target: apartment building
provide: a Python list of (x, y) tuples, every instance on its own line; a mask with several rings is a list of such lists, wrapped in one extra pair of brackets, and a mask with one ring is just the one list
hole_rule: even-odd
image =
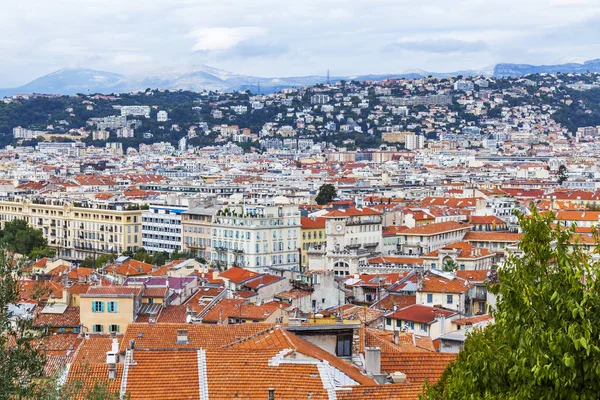
[(91, 202), (72, 202), (56, 199), (11, 199), (0, 201), (0, 225), (15, 219), (25, 219), (30, 226), (41, 230), (49, 245), (55, 249), (58, 257), (73, 260), (79, 260), (105, 253), (120, 254), (125, 251), (135, 251), (142, 246), (142, 220), (141, 216), (142, 212), (138, 206), (124, 203), (102, 204)]
[(187, 208), (165, 206), (151, 205), (148, 210), (143, 212), (142, 217), (142, 245), (146, 251), (151, 254), (164, 251), (170, 254), (176, 250), (181, 251), (182, 247), (182, 214)]
[(200, 206), (189, 209), (182, 214), (182, 241), (181, 245), (184, 252), (188, 252), (197, 257), (201, 257), (207, 260), (211, 260), (211, 247), (212, 237), (211, 230), (213, 218), (221, 208), (216, 206)]
[(300, 243), (300, 234), (301, 230), (300, 213), (297, 206), (268, 204), (241, 204), (224, 206), (214, 215), (211, 229), (212, 237), (211, 260), (218, 265), (229, 267), (234, 265), (253, 270), (263, 270), (270, 268), (283, 271), (297, 269), (299, 262), (298, 250)]
[(399, 253), (405, 255), (410, 255), (419, 256), (427, 254), (456, 242), (461, 241), (470, 229), (470, 225), (452, 221), (424, 225), (406, 230), (400, 233)]
[(301, 242), (302, 252), (301, 264), (303, 268), (308, 266), (308, 259), (307, 250), (311, 247), (320, 247), (326, 245), (325, 219), (321, 217), (314, 218), (310, 218), (301, 218), (302, 232), (302, 238)]

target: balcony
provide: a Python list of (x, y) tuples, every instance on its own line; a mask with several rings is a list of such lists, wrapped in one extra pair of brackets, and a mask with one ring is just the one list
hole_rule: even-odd
[(298, 289), (311, 292), (314, 292), (314, 287), (313, 285), (309, 283), (305, 283), (297, 280), (290, 280), (290, 283), (294, 289)]

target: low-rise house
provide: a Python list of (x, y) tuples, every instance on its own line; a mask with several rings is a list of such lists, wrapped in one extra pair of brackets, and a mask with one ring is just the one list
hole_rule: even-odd
[(385, 320), (384, 329), (388, 331), (404, 331), (430, 337), (433, 340), (446, 333), (457, 329), (452, 324), (452, 320), (458, 318), (459, 314), (454, 311), (419, 304), (415, 304), (389, 314), (385, 316)]
[(456, 242), (422, 256), (424, 269), (427, 270), (434, 269), (457, 270), (489, 270), (494, 263), (495, 255), (486, 249), (473, 246), (467, 242)]
[(416, 294), (417, 298), (416, 300), (417, 304), (427, 305), (431, 307), (442, 308), (453, 310), (462, 315), (471, 315), (472, 311), (472, 305), (470, 295), (473, 284), (468, 281), (458, 277), (449, 272), (444, 272), (437, 270), (430, 270), (417, 283), (418, 288)]
[(104, 333), (117, 333), (122, 331), (129, 324), (134, 322), (140, 310), (142, 303), (142, 298), (144, 291), (144, 287), (95, 286), (89, 288), (85, 294), (80, 294), (81, 323), (83, 332), (99, 334)]

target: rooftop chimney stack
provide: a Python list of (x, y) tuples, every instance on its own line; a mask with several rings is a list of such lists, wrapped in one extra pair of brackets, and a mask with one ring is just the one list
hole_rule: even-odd
[(273, 388), (269, 388), (268, 391), (268, 400), (275, 400), (275, 389)]
[(397, 345), (399, 344), (399, 331), (394, 331), (393, 338), (394, 343)]
[(116, 365), (115, 363), (111, 363), (110, 365), (109, 363), (108, 375), (108, 379), (111, 380), (115, 380), (116, 378)]

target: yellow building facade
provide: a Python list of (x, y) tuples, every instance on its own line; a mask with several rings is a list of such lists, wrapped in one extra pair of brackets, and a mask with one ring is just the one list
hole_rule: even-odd
[(54, 199), (41, 200), (18, 199), (10, 201), (0, 201), (0, 224), (3, 228), (5, 222), (23, 218), (31, 226), (42, 231), (50, 247), (55, 248), (57, 256), (72, 260), (79, 260), (105, 253), (120, 254), (127, 250), (134, 252), (142, 246), (142, 211), (138, 205), (118, 204), (80, 203)]

